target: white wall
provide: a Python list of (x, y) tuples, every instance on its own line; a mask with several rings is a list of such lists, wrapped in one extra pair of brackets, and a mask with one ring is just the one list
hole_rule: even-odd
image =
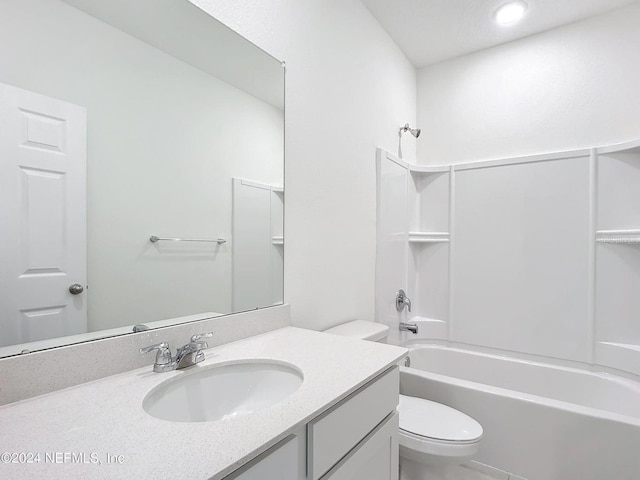
[[(191, 0), (220, 20), (287, 64), (285, 167), (286, 206), (285, 211), (285, 301), (291, 303), (293, 324), (309, 328), (322, 329), (351, 318), (374, 319), (375, 222), (376, 208), (375, 150), (378, 145), (390, 151), (398, 151), (398, 126), (415, 121), (416, 97), (415, 70), (359, 0), (240, 0), (232, 2), (217, 0)], [(404, 158), (410, 160), (415, 157), (415, 141), (405, 138), (403, 142)]]
[(0, 81), (84, 106), (88, 112), (88, 217), (89, 323), (91, 331), (202, 312), (229, 312), (231, 308), (231, 242), (218, 248), (201, 244), (150, 244), (149, 235), (231, 239), (231, 180), (233, 176), (274, 184), (282, 184), (283, 112), (166, 54), (128, 36), (61, 2), (50, 0), (5, 0), (0, 5)]
[(418, 125), (424, 130), (419, 142), (418, 161), (425, 164), (440, 164), (559, 151), (623, 142), (640, 136), (640, 97), (637, 93), (640, 80), (640, 3), (626, 8), (507, 44), (424, 68), (418, 72)]

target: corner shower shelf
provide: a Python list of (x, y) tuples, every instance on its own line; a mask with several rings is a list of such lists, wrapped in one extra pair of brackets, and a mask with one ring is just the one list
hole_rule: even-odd
[(640, 375), (640, 344), (630, 344), (614, 342), (600, 341), (596, 343), (595, 350), (597, 362), (599, 364), (618, 369), (638, 375)]
[(632, 344), (628, 344), (613, 342), (600, 342), (601, 344), (618, 348), (633, 351), (639, 353), (640, 353), (640, 345)]
[(446, 324), (446, 320), (421, 316), (417, 315), (409, 318), (409, 322), (420, 322), (436, 324)]
[(409, 232), (408, 239), (409, 237), (409, 243), (418, 244), (446, 243), (450, 241), (450, 234), (447, 232), (417, 232)]
[(450, 166), (446, 165), (441, 165), (437, 166), (431, 165), (425, 165), (409, 164), (409, 172), (412, 174), (431, 174), (448, 173), (450, 170)]
[(640, 230), (604, 230), (596, 232), (596, 243), (605, 244), (632, 245), (640, 245)]
[(413, 334), (410, 338), (423, 339), (427, 338), (429, 339), (446, 340), (448, 337), (448, 325), (447, 321), (439, 319), (420, 316), (416, 316), (409, 318), (409, 322), (418, 324), (418, 332), (414, 338)]

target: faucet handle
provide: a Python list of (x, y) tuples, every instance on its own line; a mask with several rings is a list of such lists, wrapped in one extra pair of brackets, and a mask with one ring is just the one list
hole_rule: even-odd
[[(203, 333), (192, 335), (191, 340), (191, 342), (198, 342), (200, 339), (205, 338), (209, 338), (213, 337), (213, 332), (209, 332), (207, 333)], [(206, 343), (207, 342), (200, 342), (202, 343), (206, 345)], [(206, 346), (204, 347), (207, 348)]]
[(167, 342), (161, 342), (161, 343), (153, 345), (146, 347), (140, 348), (140, 353), (145, 354), (157, 350), (155, 365), (164, 365), (172, 363), (172, 356), (171, 351)]
[(409, 312), (411, 312), (411, 301), (408, 297), (406, 293), (402, 288), (396, 294), (395, 304), (397, 311), (402, 311), (403, 307), (407, 307)]
[(188, 345), (189, 348), (194, 351), (199, 352), (200, 350), (209, 348), (208, 343), (204, 341), (198, 340), (200, 341), (190, 342)]

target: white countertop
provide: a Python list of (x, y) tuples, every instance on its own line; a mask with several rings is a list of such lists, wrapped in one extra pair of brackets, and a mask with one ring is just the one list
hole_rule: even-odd
[[(150, 366), (0, 407), (0, 478), (10, 480), (41, 478), (70, 480), (75, 479), (159, 479), (182, 478), (193, 480), (220, 479), (270, 447), (325, 410), (353, 392), (400, 359), (407, 352), (404, 348), (331, 335), (292, 327), (288, 327), (205, 351), (207, 359), (194, 367), (167, 373), (154, 373)], [(156, 419), (142, 410), (142, 402), (147, 393), (161, 382), (206, 366), (246, 359), (254, 359), (291, 363), (302, 371), (304, 379), (299, 389), (280, 403), (249, 415), (214, 422), (178, 423)], [(14, 459), (19, 463), (6, 463), (7, 454), (25, 454)], [(107, 455), (118, 456), (121, 462), (107, 463)], [(39, 453), (39, 463), (22, 463), (34, 458)], [(96, 362), (109, 360), (97, 357)]]

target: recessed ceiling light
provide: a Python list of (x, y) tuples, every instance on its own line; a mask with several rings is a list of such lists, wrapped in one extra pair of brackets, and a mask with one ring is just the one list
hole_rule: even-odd
[(501, 25), (510, 25), (515, 23), (522, 19), (527, 9), (527, 4), (521, 0), (517, 0), (503, 5), (495, 12), (495, 22)]

